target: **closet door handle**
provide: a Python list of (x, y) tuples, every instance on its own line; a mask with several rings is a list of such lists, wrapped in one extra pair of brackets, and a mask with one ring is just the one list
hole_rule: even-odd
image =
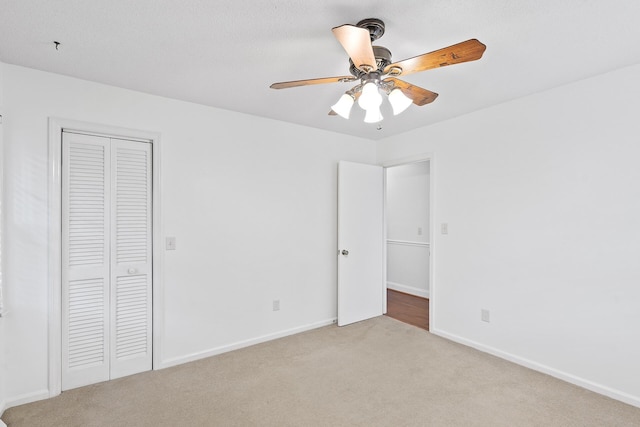
[(347, 256), (349, 253), (349, 251), (345, 249), (341, 251), (341, 254), (345, 256)]
[(137, 269), (133, 268), (129, 268), (127, 272), (130, 274), (134, 274), (137, 273)]

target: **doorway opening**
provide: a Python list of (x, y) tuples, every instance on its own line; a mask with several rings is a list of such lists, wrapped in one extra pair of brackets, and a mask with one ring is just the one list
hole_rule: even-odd
[(389, 166), (385, 168), (386, 267), (387, 315), (396, 319), (424, 329), (429, 330), (430, 282), (431, 226), (431, 163), (428, 159), (420, 161)]

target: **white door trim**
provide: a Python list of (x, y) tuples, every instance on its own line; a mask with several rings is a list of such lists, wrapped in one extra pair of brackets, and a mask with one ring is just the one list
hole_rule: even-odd
[(48, 248), (49, 260), (48, 289), (49, 320), (48, 347), (49, 373), (48, 380), (49, 398), (61, 394), (61, 338), (62, 334), (61, 283), (61, 225), (62, 221), (61, 210), (61, 182), (62, 134), (63, 129), (103, 136), (136, 140), (150, 141), (152, 145), (152, 179), (153, 191), (152, 196), (153, 258), (153, 369), (157, 369), (161, 363), (161, 345), (163, 325), (163, 255), (161, 240), (163, 235), (161, 211), (160, 133), (137, 130), (67, 119), (50, 117), (49, 122), (48, 148), (49, 152), (48, 183), (49, 213)]
[[(429, 276), (429, 327), (431, 330), (435, 329), (434, 318), (436, 294), (436, 287), (434, 269), (434, 261), (436, 254), (436, 235), (434, 215), (435, 185), (435, 157), (433, 153), (426, 153), (406, 157), (384, 161), (379, 163), (385, 170), (384, 190), (385, 204), (384, 227), (385, 250), (384, 254), (385, 276), (385, 293), (386, 291), (386, 278), (387, 273), (386, 269), (387, 259), (386, 243), (387, 237), (387, 224), (386, 199), (387, 191), (386, 168), (394, 166), (398, 166), (426, 161), (430, 161), (429, 192), (429, 225), (430, 237)], [(387, 302), (385, 297), (384, 302), (384, 311), (386, 314), (387, 308)]]

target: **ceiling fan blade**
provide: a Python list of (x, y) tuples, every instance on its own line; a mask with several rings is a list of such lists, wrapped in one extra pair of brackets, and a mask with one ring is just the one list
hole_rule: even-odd
[(414, 104), (418, 106), (422, 106), (430, 103), (434, 101), (438, 96), (438, 94), (417, 86), (411, 84), (402, 80), (397, 79), (392, 77), (384, 79), (384, 82), (392, 82), (398, 87), (402, 90), (403, 94), (412, 99)]
[(336, 77), (320, 78), (303, 80), (282, 82), (275, 83), (270, 86), (270, 88), (275, 89), (283, 89), (287, 88), (328, 83), (347, 82), (351, 82), (357, 79), (353, 76), (339, 76), (341, 77)]
[(371, 42), (369, 30), (351, 25), (346, 24), (332, 29), (334, 35), (350, 57), (354, 65), (362, 71), (366, 72), (378, 69)]
[(390, 64), (385, 68), (384, 72), (388, 73), (392, 68), (397, 67), (402, 70), (398, 75), (405, 75), (426, 70), (480, 59), (487, 47), (476, 39), (472, 39), (445, 48), (421, 55)]

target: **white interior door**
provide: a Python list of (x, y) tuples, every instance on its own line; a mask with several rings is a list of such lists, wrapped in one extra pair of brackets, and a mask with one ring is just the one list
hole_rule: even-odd
[(378, 316), (383, 314), (384, 296), (384, 216), (383, 167), (342, 161), (338, 165), (338, 316), (338, 325), (341, 326)]
[(152, 228), (151, 145), (147, 143), (63, 132), (62, 187), (62, 389), (65, 390), (152, 369)]
[(62, 172), (63, 181), (62, 196), (62, 267), (62, 389), (64, 390), (109, 379), (109, 278), (110, 261), (109, 246), (110, 222), (109, 218), (110, 188), (110, 173), (109, 139), (84, 135), (64, 134)]
[(110, 379), (112, 379), (151, 369), (152, 365), (152, 235), (151, 196), (152, 192), (151, 179), (151, 144), (124, 140), (111, 139), (112, 182), (111, 288)]

